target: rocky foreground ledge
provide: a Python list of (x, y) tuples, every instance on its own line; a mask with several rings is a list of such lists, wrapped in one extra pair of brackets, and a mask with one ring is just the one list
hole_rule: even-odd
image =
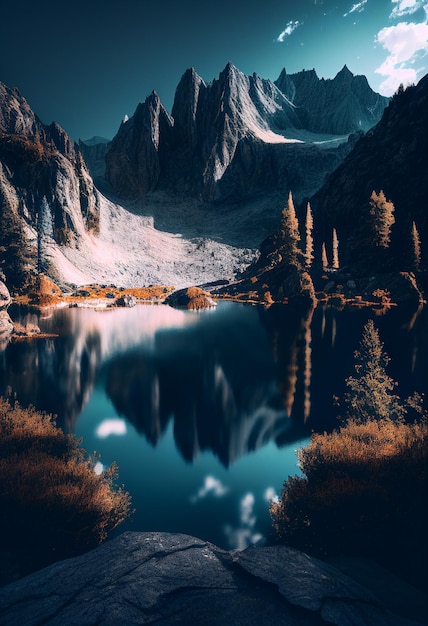
[(127, 532), (86, 554), (57, 563), (0, 589), (0, 624), (4, 626), (45, 624), (63, 626), (160, 624), (258, 626), (268, 625), (307, 626), (334, 624), (341, 626), (409, 626), (424, 623), (418, 592), (403, 589), (401, 606), (398, 591), (394, 591), (394, 606), (388, 608), (380, 597), (334, 567), (293, 549), (282, 546), (268, 547), (251, 547), (242, 552), (227, 552), (207, 542), (183, 534)]

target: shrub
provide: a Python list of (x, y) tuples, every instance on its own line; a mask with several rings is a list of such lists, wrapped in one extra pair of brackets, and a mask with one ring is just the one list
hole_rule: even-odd
[(419, 560), (426, 553), (427, 477), (428, 445), (428, 421), (409, 424), (387, 418), (378, 420), (373, 418), (364, 422), (353, 420), (332, 433), (314, 434), (309, 445), (298, 452), (299, 464), (305, 477), (291, 477), (286, 481), (279, 502), (271, 504), (270, 512), (275, 530), (280, 540), (299, 548), (321, 556), (344, 553), (377, 557), (387, 565), (393, 567), (410, 559)]
[(64, 434), (55, 424), (51, 416), (38, 412), (33, 408), (24, 409), (17, 404), (12, 407), (6, 400), (0, 399), (0, 517), (2, 532), (0, 538), (0, 552), (1, 556), (0, 583), (5, 583), (60, 559), (76, 555), (94, 547), (106, 539), (108, 533), (118, 526), (130, 513), (130, 495), (116, 485), (117, 469), (115, 465), (98, 476), (94, 470), (96, 456), (88, 457), (74, 436)]
[[(389, 358), (385, 353), (373, 323), (369, 322), (365, 327), (360, 349), (356, 353), (355, 376), (346, 380), (349, 391), (344, 396), (348, 420), (344, 425), (330, 433), (313, 434), (308, 446), (297, 452), (303, 477), (289, 477), (285, 483), (279, 501), (271, 504), (270, 511), (274, 527), (279, 540), (319, 556), (338, 554), (366, 555), (377, 559), (401, 575), (405, 574), (402, 568), (414, 573), (411, 581), (420, 584), (419, 577), (427, 557), (426, 522), (427, 513), (428, 435), (428, 416), (422, 407), (422, 398), (416, 394), (404, 401), (392, 393), (397, 384), (385, 373)], [(411, 423), (404, 421), (411, 411), (419, 420)]]

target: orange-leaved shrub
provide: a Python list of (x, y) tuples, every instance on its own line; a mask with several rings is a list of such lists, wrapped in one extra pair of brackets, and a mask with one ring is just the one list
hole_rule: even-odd
[(97, 545), (130, 514), (130, 495), (115, 483), (118, 468), (114, 465), (99, 475), (94, 470), (97, 457), (87, 455), (79, 445), (79, 440), (57, 428), (52, 417), (32, 408), (24, 409), (16, 403), (12, 406), (4, 399), (0, 399), (0, 526), (2, 530), (0, 537), (0, 585), (57, 560), (79, 554)]
[[(426, 522), (428, 510), (428, 414), (423, 409), (422, 398), (416, 394), (404, 401), (394, 393), (396, 384), (387, 374), (385, 368), (389, 361), (373, 322), (369, 321), (365, 326), (360, 348), (356, 353), (355, 375), (346, 380), (348, 391), (344, 397), (347, 421), (339, 428), (330, 433), (313, 434), (308, 446), (297, 452), (302, 476), (289, 477), (285, 483), (279, 501), (271, 503), (270, 513), (278, 538), (286, 543), (320, 556), (339, 554), (367, 555), (376, 558), (393, 569), (399, 566), (414, 572), (420, 571), (427, 556), (427, 541)], [(412, 422), (407, 419), (412, 414), (418, 418)]]
[(279, 501), (271, 503), (270, 511), (274, 527), (279, 538), (289, 544), (320, 556), (341, 553), (376, 555), (381, 557), (396, 556), (398, 550), (420, 550), (426, 533), (428, 453), (428, 423), (425, 419), (418, 423), (406, 423), (385, 418), (380, 420), (372, 419), (364, 422), (353, 420), (332, 433), (314, 434), (308, 446), (298, 451), (299, 464), (304, 476), (291, 477), (286, 481)]

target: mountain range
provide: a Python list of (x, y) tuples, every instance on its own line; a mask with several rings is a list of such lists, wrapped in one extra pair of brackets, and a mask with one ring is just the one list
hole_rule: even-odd
[(354, 76), (345, 66), (333, 80), (319, 79), (314, 71), (288, 75), (283, 71), (275, 83), (255, 75), (246, 76), (230, 62), (216, 79), (207, 85), (192, 67), (184, 73), (177, 87), (171, 116), (165, 109), (155, 91), (138, 106), (133, 116), (121, 125), (108, 150), (106, 157), (106, 177), (112, 188), (120, 197), (130, 199), (141, 198), (158, 188), (200, 197), (207, 201), (243, 201), (258, 192), (276, 189), (286, 194), (291, 187), (298, 197), (312, 193), (322, 182), (326, 174), (338, 165), (353, 144), (345, 145), (349, 134), (359, 130), (366, 130), (379, 120), (388, 99), (373, 92), (364, 77)]
[[(354, 76), (346, 66), (331, 80), (319, 79), (314, 70), (288, 74), (283, 70), (276, 82), (243, 74), (230, 62), (215, 80), (208, 84), (191, 68), (184, 73), (177, 87), (172, 112), (168, 113), (155, 92), (137, 106), (134, 116), (122, 122), (114, 139), (95, 138), (75, 144), (57, 124), (44, 125), (17, 91), (0, 83), (0, 213), (3, 251), (10, 243), (9, 233), (19, 230), (19, 239), (31, 248), (23, 262), (28, 271), (35, 271), (36, 259), (41, 251), (49, 257), (51, 274), (64, 283), (111, 282), (126, 286), (159, 282), (179, 286), (231, 278), (255, 257), (263, 238), (273, 231), (291, 190), (300, 215), (309, 199), (313, 208), (315, 246), (317, 251), (335, 228), (339, 236), (344, 261), (352, 262), (346, 243), (367, 208), (371, 191), (383, 191), (395, 203), (397, 229), (416, 221), (423, 251), (427, 237), (426, 212), (423, 205), (427, 184), (423, 155), (427, 153), (427, 79), (395, 96), (391, 101), (373, 92), (364, 76)], [(1, 261), (7, 284), (11, 284), (12, 275)]]

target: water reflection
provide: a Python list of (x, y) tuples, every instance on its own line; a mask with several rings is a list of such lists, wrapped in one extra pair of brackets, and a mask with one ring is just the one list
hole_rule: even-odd
[[(176, 311), (165, 306), (103, 312), (71, 309), (55, 311), (46, 319), (31, 319), (47, 332), (57, 332), (58, 337), (9, 344), (0, 359), (0, 390), (3, 395), (14, 392), (20, 402), (54, 413), (67, 431), (74, 431), (78, 417), (88, 401), (96, 384), (102, 385), (117, 414), (105, 417), (98, 427), (96, 437), (125, 436), (129, 422), (155, 447), (172, 423), (176, 447), (186, 461), (193, 462), (204, 450), (215, 454), (225, 467), (272, 441), (279, 447), (306, 436), (312, 429), (322, 429), (334, 425), (333, 395), (342, 393), (345, 376), (351, 375), (355, 350), (368, 314), (367, 310), (353, 312), (318, 309), (300, 312), (288, 307), (274, 305), (268, 309), (221, 303), (217, 311), (198, 314)], [(400, 393), (404, 396), (416, 391), (426, 392), (428, 328), (426, 308), (416, 311), (397, 309), (375, 320), (387, 351), (391, 357), (390, 374), (400, 382)]]

